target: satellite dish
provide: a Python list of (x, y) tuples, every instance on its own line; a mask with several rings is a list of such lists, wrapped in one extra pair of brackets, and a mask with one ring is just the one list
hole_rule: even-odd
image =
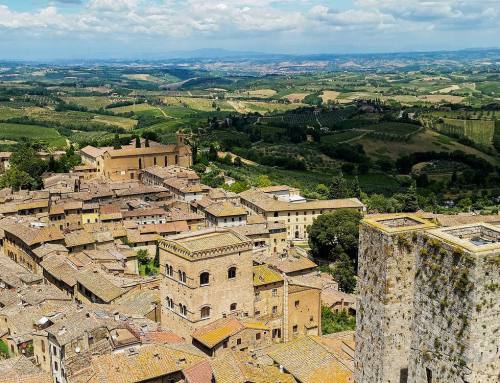
[(76, 353), (79, 353), (80, 351), (80, 347), (76, 347), (75, 350)]

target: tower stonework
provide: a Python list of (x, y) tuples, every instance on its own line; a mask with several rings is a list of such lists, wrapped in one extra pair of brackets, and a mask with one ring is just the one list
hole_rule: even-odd
[(415, 243), (418, 238), (417, 233), (425, 229), (434, 228), (434, 224), (412, 215), (390, 215), (365, 218), (360, 225), (360, 235), (358, 277), (359, 293), (357, 314), (356, 345), (356, 361), (355, 382), (360, 383), (399, 383), (407, 381), (411, 338), (411, 324), (413, 313), (413, 304), (415, 268), (415, 259), (418, 251)]
[(491, 383), (500, 381), (500, 354), (499, 350), (500, 326), (500, 227), (486, 224), (473, 224), (432, 230), (421, 234), (416, 261), (417, 271), (415, 281), (414, 316), (412, 327), (412, 340), (409, 369), (409, 382), (416, 383), (441, 382), (452, 383)]

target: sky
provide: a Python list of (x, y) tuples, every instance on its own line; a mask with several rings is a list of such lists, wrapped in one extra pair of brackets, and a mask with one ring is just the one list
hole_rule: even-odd
[(358, 53), (451, 50), (500, 46), (500, 0), (183, 0), (0, 0), (0, 59), (65, 59), (156, 58), (167, 57), (174, 52), (204, 49), (219, 49), (250, 52), (302, 54), (325, 53)]

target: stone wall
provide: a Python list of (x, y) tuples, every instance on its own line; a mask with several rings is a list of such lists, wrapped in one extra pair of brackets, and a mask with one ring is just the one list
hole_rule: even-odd
[(499, 381), (499, 353), (498, 349), (500, 306), (499, 273), (500, 253), (471, 253), (425, 234), (419, 240), (420, 251), (417, 256), (417, 271), (415, 281), (415, 315), (412, 327), (412, 342), (409, 372), (409, 381), (417, 383), (436, 382), (462, 383), (469, 382), (493, 383)]
[(414, 242), (417, 238), (415, 232), (410, 230), (392, 233), (362, 222), (360, 229), (360, 238), (358, 276), (358, 284), (360, 291), (358, 300), (356, 342), (356, 383), (399, 383), (405, 380), (407, 369), (411, 335), (410, 330), (412, 314), (413, 296), (413, 281), (415, 273), (415, 261), (416, 251)]

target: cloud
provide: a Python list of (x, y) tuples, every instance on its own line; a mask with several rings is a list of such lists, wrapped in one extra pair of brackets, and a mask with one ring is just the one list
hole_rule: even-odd
[(348, 7), (337, 8), (337, 2), (330, 0), (50, 0), (47, 6), (29, 11), (16, 11), (0, 2), (0, 33), (7, 39), (13, 39), (20, 35), (53, 41), (63, 35), (73, 39), (86, 39), (97, 45), (112, 45), (114, 41), (140, 41), (145, 38), (155, 39), (163, 44), (180, 44), (189, 40), (197, 43), (235, 41), (242, 51), (248, 49), (248, 45), (259, 48), (259, 44), (276, 45), (282, 42), (289, 45), (305, 44), (305, 49), (310, 41), (319, 46), (329, 47), (326, 43), (339, 40), (348, 45), (347, 37), (356, 44), (360, 37), (399, 40), (401, 35), (407, 33), (411, 40), (428, 39), (430, 35), (421, 38), (422, 32), (431, 32), (436, 41), (447, 33), (455, 33), (455, 39), (464, 36), (470, 38), (484, 31), (496, 31), (495, 36), (500, 32), (497, 20), (500, 15), (500, 0), (353, 0)]

